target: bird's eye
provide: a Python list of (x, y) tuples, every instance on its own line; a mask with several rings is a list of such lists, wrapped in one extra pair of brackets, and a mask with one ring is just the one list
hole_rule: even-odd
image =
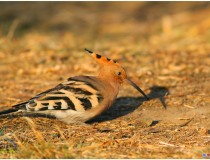
[(123, 73), (120, 72), (118, 72), (118, 76), (119, 76)]

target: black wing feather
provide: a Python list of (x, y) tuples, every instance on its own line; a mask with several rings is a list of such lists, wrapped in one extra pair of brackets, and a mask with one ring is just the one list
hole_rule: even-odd
[[(90, 109), (94, 107), (100, 103), (103, 98), (98, 89), (94, 84), (94, 80), (89, 77), (85, 76), (77, 76), (79, 77), (74, 77), (68, 78), (65, 82), (60, 84), (53, 88), (40, 93), (35, 96), (27, 101), (20, 104), (15, 105), (13, 109), (19, 109), (23, 110), (23, 109), (31, 111), (55, 110), (71, 109), (74, 110), (86, 110)], [(84, 86), (88, 86), (85, 89)], [(90, 88), (88, 91), (88, 87)]]

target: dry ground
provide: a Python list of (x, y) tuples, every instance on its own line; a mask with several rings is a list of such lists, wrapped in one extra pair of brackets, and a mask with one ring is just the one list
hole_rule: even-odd
[(202, 153), (210, 153), (210, 37), (210, 2), (202, 2), (104, 2), (73, 2), (58, 3), (52, 2), (28, 2), (23, 3), (0, 2), (0, 98), (0, 108), (4, 109), (28, 99), (38, 93), (54, 86), (70, 76), (81, 75), (97, 75), (98, 66), (82, 49), (86, 47), (108, 57), (119, 61), (127, 71), (129, 76), (151, 97), (151, 101), (145, 101), (141, 95), (130, 86), (126, 84), (123, 86), (115, 103), (108, 111), (85, 125), (67, 125), (54, 119), (36, 117), (32, 118), (0, 118), (0, 158), (202, 158)]

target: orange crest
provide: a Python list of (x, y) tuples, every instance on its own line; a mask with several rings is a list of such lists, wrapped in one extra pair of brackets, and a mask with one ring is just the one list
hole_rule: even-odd
[(114, 65), (119, 65), (117, 62), (113, 60), (100, 55), (93, 52), (85, 48), (85, 52), (86, 51), (100, 64), (105, 65), (111, 65), (109, 64)]
[(98, 54), (94, 53), (91, 51), (85, 48), (86, 51), (102, 66), (101, 72), (99, 73), (99, 77), (103, 78), (110, 81), (111, 82), (113, 81), (115, 85), (123, 83), (125, 81), (126, 81), (130, 84), (136, 89), (148, 100), (150, 100), (149, 99), (146, 95), (134, 82), (127, 78), (126, 72), (125, 71), (121, 65), (115, 61), (105, 57)]

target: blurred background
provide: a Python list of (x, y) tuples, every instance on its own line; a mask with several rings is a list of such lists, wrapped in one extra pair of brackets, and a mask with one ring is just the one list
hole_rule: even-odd
[[(2, 86), (5, 82), (5, 79), (18, 81), (29, 80), (31, 85), (31, 79), (35, 78), (38, 84), (48, 79), (45, 85), (50, 85), (56, 83), (70, 76), (82, 74), (90, 74), (97, 73), (97, 65), (84, 54), (83, 48), (88, 48), (121, 62), (124, 67), (130, 71), (128, 75), (134, 78), (138, 82), (139, 78), (143, 78), (147, 86), (156, 85), (173, 86), (187, 81), (184, 76), (206, 77), (209, 73), (208, 60), (209, 56), (210, 28), (210, 2), (0, 2), (0, 72), (5, 78), (2, 82)], [(31, 91), (34, 90), (32, 85)], [(167, 75), (167, 78), (162, 77)], [(159, 77), (159, 82), (156, 78)]]
[[(148, 85), (157, 84), (171, 85), (171, 80), (166, 78), (163, 82), (164, 83), (152, 80), (151, 75), (158, 76), (164, 75), (177, 76), (185, 76), (186, 72), (191, 76), (206, 76), (209, 72), (208, 66), (210, 34), (210, 2), (0, 2), (0, 73), (6, 78), (10, 79), (36, 78), (42, 80), (49, 78), (53, 82), (57, 76), (57, 80), (61, 80), (67, 76), (82, 74), (91, 74), (96, 72), (97, 65), (94, 65), (88, 56), (84, 56), (83, 48), (89, 48), (106, 56), (122, 62), (124, 67), (131, 71), (129, 74), (145, 78)], [(46, 77), (42, 75), (51, 74)]]
[[(160, 44), (165, 47), (163, 42), (176, 40), (180, 38), (184, 41), (183, 45), (188, 45), (194, 40), (190, 40), (187, 38), (193, 38), (199, 43), (199, 37), (204, 34), (209, 36), (210, 20), (209, 22), (210, 2), (0, 2), (0, 35), (10, 38), (14, 38), (35, 32), (56, 35), (58, 39), (67, 36), (77, 36), (80, 41), (94, 45), (94, 47), (106, 40), (110, 40), (109, 46), (110, 49), (110, 44), (115, 45), (117, 40), (126, 43), (131, 41), (146, 41), (152, 44)], [(103, 45), (102, 47), (109, 47)], [(78, 45), (78, 39), (76, 43)]]
[[(209, 73), (209, 61), (210, 37), (210, 2), (0, 2), (0, 74), (5, 76), (1, 79), (2, 93), (6, 91), (6, 84), (11, 82), (14, 86), (14, 80), (25, 85), (28, 83), (29, 92), (37, 93), (33, 88), (38, 84), (42, 84), (46, 88), (68, 77), (83, 74), (97, 74), (97, 65), (87, 56), (85, 56), (83, 48), (88, 48), (96, 52), (119, 61), (125, 68), (129, 70), (128, 75), (138, 82), (140, 78), (144, 79), (144, 83), (146, 88), (153, 85), (173, 86), (179, 83), (183, 84), (190, 77), (206, 77)], [(44, 85), (42, 81), (47, 81)], [(19, 86), (18, 90), (23, 88)], [(30, 79), (34, 79), (33, 83)], [(20, 95), (24, 94), (24, 90)]]

